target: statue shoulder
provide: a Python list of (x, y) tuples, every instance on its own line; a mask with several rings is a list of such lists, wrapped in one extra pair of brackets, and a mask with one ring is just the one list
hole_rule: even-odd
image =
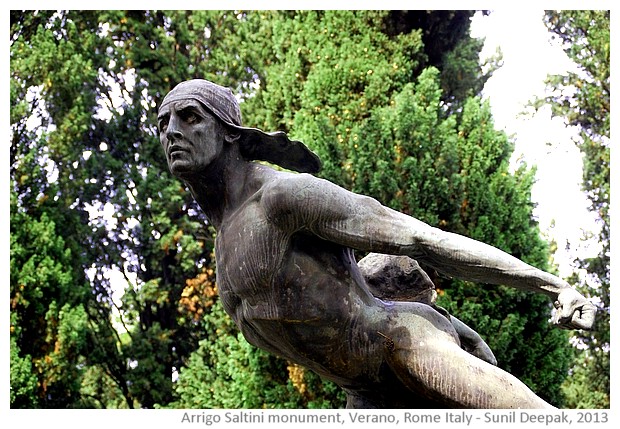
[(336, 186), (329, 182), (306, 173), (297, 174), (293, 173), (279, 173), (263, 187), (262, 192), (261, 203), (268, 218), (275, 223), (298, 227), (305, 221), (309, 211), (320, 202), (322, 191), (326, 186)]

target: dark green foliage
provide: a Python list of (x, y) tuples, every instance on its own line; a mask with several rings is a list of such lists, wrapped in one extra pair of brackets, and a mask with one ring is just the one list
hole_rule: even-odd
[(81, 373), (78, 365), (81, 361), (81, 355), (89, 348), (88, 333), (88, 319), (83, 304), (89, 294), (88, 285), (75, 274), (71, 249), (62, 237), (61, 230), (48, 212), (43, 195), (39, 200), (43, 210), (31, 214), (19, 209), (17, 195), (11, 191), (11, 292), (11, 404), (15, 407), (26, 408), (35, 406), (56, 407), (72, 406), (77, 399)]
[[(33, 371), (33, 367), (30, 355), (24, 355), (17, 344), (16, 337), (20, 334), (16, 334), (14, 327), (10, 340), (10, 403), (13, 408), (26, 408), (38, 405), (37, 392), (37, 378)], [(12, 321), (10, 326), (15, 327), (17, 324)]]

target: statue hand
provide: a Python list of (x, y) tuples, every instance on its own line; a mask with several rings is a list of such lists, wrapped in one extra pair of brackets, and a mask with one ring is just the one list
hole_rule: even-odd
[(553, 323), (559, 327), (565, 329), (578, 329), (591, 330), (593, 326), (596, 312), (596, 307), (578, 292), (572, 288), (566, 288), (560, 292), (554, 304), (556, 310), (553, 319)]

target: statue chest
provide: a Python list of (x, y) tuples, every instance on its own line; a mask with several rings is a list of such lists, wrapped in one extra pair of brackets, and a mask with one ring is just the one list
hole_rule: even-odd
[(257, 208), (250, 207), (232, 218), (218, 231), (216, 242), (216, 256), (218, 279), (218, 285), (221, 291), (226, 290), (237, 295), (242, 299), (252, 299), (265, 293), (280, 265), (287, 246), (287, 237), (272, 226)]

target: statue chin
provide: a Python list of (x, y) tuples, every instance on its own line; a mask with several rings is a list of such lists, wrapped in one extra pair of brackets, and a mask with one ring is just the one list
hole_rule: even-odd
[(206, 148), (198, 155), (188, 150), (182, 150), (174, 151), (168, 158), (168, 164), (170, 172), (175, 176), (180, 179), (186, 180), (194, 178), (201, 175), (213, 162), (216, 158), (219, 152), (214, 151), (210, 148)]
[(192, 173), (196, 168), (197, 161), (193, 159), (192, 155), (186, 151), (174, 151), (168, 159), (168, 165), (170, 170), (172, 174), (178, 177), (187, 177), (188, 175), (192, 175)]
[(192, 167), (192, 163), (182, 160), (174, 160), (169, 163), (169, 168), (172, 174), (179, 178), (186, 178), (192, 176), (193, 169)]

